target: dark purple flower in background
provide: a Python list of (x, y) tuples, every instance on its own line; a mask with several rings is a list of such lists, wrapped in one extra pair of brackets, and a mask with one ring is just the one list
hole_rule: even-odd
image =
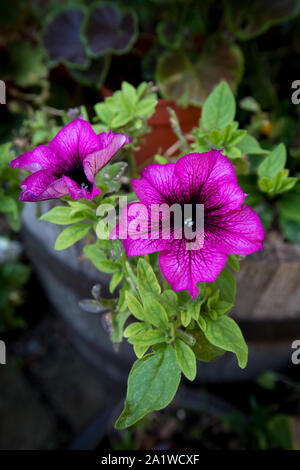
[[(234, 169), (227, 157), (217, 150), (212, 150), (206, 153), (194, 153), (183, 156), (177, 162), (164, 165), (154, 164), (150, 165), (143, 171), (140, 179), (133, 180), (132, 186), (140, 202), (129, 204), (122, 212), (120, 222), (111, 233), (111, 239), (119, 238), (124, 226), (127, 230), (126, 239), (122, 240), (127, 256), (134, 256), (143, 255), (160, 251), (159, 262), (162, 273), (175, 291), (188, 290), (193, 298), (198, 294), (197, 282), (213, 282), (223, 268), (227, 260), (228, 254), (247, 255), (263, 248), (264, 231), (258, 216), (248, 205), (244, 204), (245, 195), (238, 185)], [(187, 249), (187, 239), (183, 237), (177, 240), (174, 236), (175, 230), (171, 231), (169, 239), (164, 239), (160, 230), (158, 239), (151, 238), (149, 222), (152, 204), (182, 205), (189, 204), (196, 208), (198, 204), (204, 204), (204, 240), (201, 249)], [(130, 229), (130, 224), (134, 211), (140, 219), (142, 213), (148, 219), (141, 223), (141, 237), (131, 236)], [(182, 220), (183, 225), (187, 222)], [(147, 231), (149, 236), (145, 237)]]
[(27, 170), (32, 173), (20, 184), (23, 191), (20, 196), (20, 200), (32, 202), (62, 197), (69, 194), (73, 200), (84, 198), (90, 200), (100, 194), (100, 190), (95, 186), (94, 177), (124, 145), (130, 142), (129, 137), (123, 134), (106, 133), (96, 134), (90, 124), (82, 119), (78, 119), (63, 127), (48, 145), (40, 145), (31, 152), (24, 153), (11, 162), (11, 167)]

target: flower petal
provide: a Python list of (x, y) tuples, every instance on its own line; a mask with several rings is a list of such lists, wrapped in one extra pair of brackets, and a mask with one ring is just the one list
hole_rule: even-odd
[(142, 172), (142, 178), (132, 180), (132, 187), (139, 200), (145, 204), (160, 204), (167, 203), (171, 204), (176, 202), (179, 203), (182, 198), (182, 187), (180, 181), (175, 173), (175, 163), (169, 163), (164, 165), (158, 164), (149, 164)]
[(130, 142), (130, 138), (123, 134), (115, 134), (110, 131), (109, 134), (103, 133), (97, 136), (98, 140), (98, 147), (95, 151), (91, 152), (84, 158), (83, 165), (85, 173), (87, 178), (90, 182), (94, 182), (94, 177), (111, 159), (122, 147)]
[(99, 140), (91, 125), (87, 121), (80, 119), (71, 122), (62, 128), (54, 138), (54, 139), (48, 143), (50, 149), (56, 156), (59, 161), (61, 171), (67, 172), (71, 170), (82, 162), (86, 156), (94, 152), (99, 149)]
[(205, 214), (215, 215), (222, 214), (241, 208), (246, 196), (241, 188), (237, 184), (233, 183), (224, 183), (217, 186), (211, 185), (204, 193), (206, 196), (206, 200), (204, 204), (205, 210)]
[(263, 249), (264, 230), (259, 218), (255, 211), (246, 204), (241, 208), (243, 209), (233, 211), (218, 217), (212, 217), (213, 223), (213, 229), (211, 226), (209, 221), (208, 229), (205, 233), (208, 242), (222, 252), (230, 254), (247, 255)]
[(125, 251), (128, 256), (137, 256), (157, 252), (168, 248), (170, 244), (170, 241), (165, 239), (155, 238), (155, 234), (151, 234), (151, 227), (150, 214), (148, 208), (144, 205), (140, 203), (131, 203), (122, 210), (120, 221), (115, 228), (110, 232), (110, 240), (118, 239), (122, 239), (123, 244)]
[(212, 150), (205, 153), (192, 153), (181, 157), (176, 163), (175, 174), (177, 175), (181, 182), (185, 191), (188, 192), (191, 198), (196, 198), (203, 195), (212, 186), (228, 183), (237, 183), (237, 180), (234, 169), (226, 156), (222, 155), (221, 151), (216, 150)]
[(24, 191), (20, 194), (20, 200), (23, 201), (33, 202), (51, 199), (59, 198), (68, 194), (68, 189), (65, 183), (62, 178), (58, 179), (52, 171), (53, 170), (40, 170), (30, 175), (22, 182), (21, 187)]
[(174, 241), (170, 250), (162, 251), (159, 256), (159, 265), (164, 276), (171, 286), (174, 291), (188, 290), (192, 297), (194, 298), (198, 295), (197, 282), (214, 282), (226, 263), (227, 255), (205, 245), (201, 250), (186, 250), (184, 240), (178, 240)]
[(29, 171), (34, 172), (45, 169), (48, 169), (55, 166), (57, 158), (46, 145), (41, 145), (37, 147), (31, 152), (27, 152), (22, 154), (13, 160), (10, 164), (13, 168), (20, 168)]
[(93, 200), (95, 196), (99, 195), (101, 192), (93, 183), (92, 190), (83, 188), (80, 187), (80, 185), (69, 177), (63, 175), (62, 179), (65, 183), (67, 187), (72, 200), (84, 199)]

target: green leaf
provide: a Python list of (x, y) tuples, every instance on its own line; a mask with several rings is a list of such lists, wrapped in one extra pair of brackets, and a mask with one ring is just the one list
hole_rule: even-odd
[(113, 2), (101, 3), (97, 2), (90, 5), (83, 24), (82, 33), (90, 56), (103, 56), (111, 53), (122, 54), (130, 50), (136, 39), (138, 34), (137, 19), (135, 11), (127, 8), (126, 10), (121, 9)]
[(293, 419), (291, 416), (284, 414), (275, 414), (268, 423), (268, 428), (270, 435), (274, 448), (278, 448), (284, 450), (299, 450), (299, 436), (298, 437), (298, 442), (295, 442), (296, 446), (294, 448), (293, 435)]
[(164, 165), (168, 163), (168, 160), (164, 157), (158, 154), (157, 153), (154, 157), (154, 161), (157, 163), (162, 164)]
[(137, 102), (137, 95), (134, 86), (129, 83), (125, 81), (123, 81), (121, 86), (122, 92), (120, 96), (125, 107), (125, 108), (128, 112), (129, 113), (133, 112), (135, 106)]
[(146, 320), (143, 307), (139, 301), (137, 300), (135, 296), (128, 291), (126, 291), (125, 296), (126, 302), (129, 309), (132, 314), (138, 319), (142, 321)]
[(67, 225), (75, 223), (80, 221), (86, 218), (85, 213), (81, 212), (77, 214), (72, 213), (74, 209), (70, 207), (58, 206), (53, 208), (49, 211), (41, 216), (40, 219), (46, 221), (56, 224), (61, 225)]
[(151, 329), (147, 331), (142, 331), (134, 336), (129, 338), (128, 341), (131, 344), (136, 344), (142, 346), (146, 346), (150, 347), (152, 345), (165, 342), (165, 335), (162, 331), (156, 330)]
[(127, 260), (125, 263), (125, 272), (126, 277), (131, 285), (132, 289), (135, 290), (136, 290), (137, 286), (137, 278), (129, 262)]
[(104, 122), (108, 124), (110, 124), (115, 114), (115, 111), (111, 108), (107, 102), (106, 100), (105, 102), (101, 102), (96, 104), (94, 107), (95, 112), (102, 122)]
[(127, 320), (130, 315), (130, 312), (126, 311), (117, 311), (112, 313), (112, 329), (111, 340), (116, 343), (121, 343), (123, 339), (123, 336), (124, 326)]
[(225, 3), (225, 9), (227, 24), (234, 37), (237, 37), (241, 40), (248, 40), (263, 33), (273, 25), (282, 23), (288, 19), (293, 17), (299, 13), (300, 6), (298, 0), (292, 0), (286, 1), (276, 0), (271, 3), (261, 0), (253, 0), (250, 2), (241, 2), (238, 0), (231, 0), (226, 2)]
[[(228, 145), (232, 146), (236, 146), (240, 141), (244, 139), (244, 138), (247, 134), (247, 132), (246, 130), (238, 129), (232, 133), (231, 137), (228, 143)], [(240, 149), (238, 149), (239, 151), (239, 155), (241, 155)]]
[(214, 284), (220, 291), (220, 295), (221, 299), (233, 304), (234, 304), (236, 293), (236, 282), (235, 278), (231, 272), (225, 267), (221, 272), (214, 283)]
[(258, 185), (261, 191), (268, 193), (272, 192), (274, 188), (274, 185), (273, 180), (267, 177), (263, 177), (258, 179)]
[(289, 191), (295, 186), (298, 180), (298, 178), (294, 177), (288, 177), (281, 180), (278, 189), (276, 189), (276, 193), (279, 194)]
[(123, 336), (127, 338), (134, 336), (142, 330), (146, 330), (147, 329), (145, 325), (145, 323), (141, 322), (133, 322), (135, 323), (131, 323), (124, 331)]
[(192, 300), (190, 300), (187, 304), (187, 311), (193, 320), (198, 321), (201, 309), (201, 306), (205, 300), (205, 298), (199, 300), (197, 295), (196, 299)]
[(158, 328), (168, 328), (169, 326), (168, 316), (164, 307), (154, 298), (147, 294), (143, 296), (144, 311), (147, 321)]
[(177, 361), (182, 372), (188, 379), (192, 381), (195, 379), (197, 370), (196, 367), (196, 360), (195, 355), (192, 349), (184, 342), (180, 339), (176, 338), (175, 341), (175, 350)]
[[(196, 56), (193, 61), (186, 52), (182, 50), (173, 51), (169, 50), (159, 56), (156, 69), (155, 80), (164, 98), (175, 100), (181, 106), (185, 107), (192, 104), (198, 106), (202, 105), (209, 94), (218, 83), (222, 80), (226, 80), (235, 91), (243, 72), (243, 56), (239, 47), (225, 38), (215, 37), (206, 40), (201, 54)], [(227, 115), (227, 109), (222, 108), (225, 112), (224, 122), (228, 122), (232, 117), (232, 111)], [(215, 125), (209, 129), (214, 129)]]
[(95, 244), (91, 245), (86, 245), (83, 250), (86, 255), (98, 270), (108, 274), (113, 273), (119, 271), (119, 265), (110, 261), (108, 261), (106, 256), (104, 252), (100, 249), (99, 250), (98, 246)]
[(86, 236), (90, 229), (91, 229), (91, 225), (83, 224), (75, 224), (68, 227), (62, 231), (59, 235), (56, 240), (55, 247), (56, 250), (62, 250), (67, 248), (71, 246)]
[(229, 265), (235, 272), (239, 272), (240, 268), (240, 264), (237, 255), (228, 255), (228, 257), (227, 261)]
[(11, 214), (16, 217), (18, 216), (18, 208), (16, 200), (9, 196), (3, 195), (5, 194), (0, 194), (0, 212), (7, 214)]
[(261, 163), (258, 168), (258, 175), (262, 178), (273, 178), (284, 168), (286, 161), (286, 147), (282, 143), (275, 147), (275, 148)]
[(6, 169), (7, 164), (11, 162), (14, 157), (12, 152), (10, 151), (11, 149), (11, 143), (9, 142), (0, 145), (0, 171), (2, 172), (5, 167)]
[(31, 41), (27, 41), (23, 38), (20, 40), (14, 41), (11, 45), (8, 51), (11, 63), (10, 65), (13, 71), (14, 83), (22, 87), (26, 87), (31, 85), (40, 85), (43, 79), (47, 77), (48, 72), (45, 59), (45, 49), (39, 44), (33, 45)]
[(204, 331), (206, 330), (206, 322), (203, 316), (201, 315), (199, 315), (199, 317), (197, 321), (197, 323), (201, 330)]
[(241, 108), (242, 109), (243, 109), (250, 112), (257, 113), (261, 111), (261, 108), (258, 102), (251, 96), (247, 96), (241, 100), (239, 104)]
[(107, 165), (97, 174), (95, 178), (95, 182), (97, 186), (108, 186), (111, 190), (115, 189), (113, 185), (119, 184), (122, 176), (124, 172), (127, 167), (127, 162), (117, 162), (112, 164)]
[(223, 315), (227, 313), (232, 309), (233, 305), (232, 303), (221, 300), (217, 302), (216, 303), (214, 306), (214, 310), (217, 314), (218, 315)]
[(300, 243), (300, 222), (296, 222), (286, 218), (280, 217), (279, 220), (280, 227), (283, 232), (285, 238), (293, 243)]
[(196, 339), (196, 343), (192, 348), (195, 355), (198, 360), (205, 362), (210, 362), (216, 359), (225, 353), (225, 350), (215, 346), (208, 341), (203, 331), (197, 327), (192, 330), (188, 332)]
[(146, 118), (150, 117), (153, 113), (157, 104), (157, 99), (155, 95), (149, 95), (146, 97), (138, 103), (135, 110), (135, 114), (138, 116), (141, 116)]
[(135, 362), (129, 375), (128, 384), (127, 395), (123, 412), (116, 422), (115, 427), (119, 429), (125, 428), (134, 424), (150, 412), (164, 408), (171, 402), (177, 390), (180, 380), (180, 370), (177, 363), (175, 351), (171, 345), (164, 345), (153, 353), (149, 354)]
[(147, 346), (143, 345), (136, 344), (132, 346), (134, 347), (133, 348), (135, 353), (138, 358), (142, 358), (149, 348), (148, 344)]
[(181, 312), (181, 322), (184, 327), (187, 327), (190, 323), (192, 318), (190, 312), (189, 312), (186, 310), (185, 310)]
[(281, 198), (278, 203), (279, 211), (281, 217), (291, 220), (295, 222), (300, 222), (300, 194), (288, 194)]
[(235, 99), (231, 90), (228, 84), (223, 80), (219, 85), (217, 85), (213, 91), (208, 97), (205, 102), (202, 111), (201, 122), (204, 127), (211, 130), (216, 129), (222, 130), (229, 124), (233, 121), (235, 115), (236, 109)]
[(204, 333), (209, 342), (218, 347), (227, 351), (230, 351), (236, 354), (240, 368), (245, 368), (247, 364), (248, 353), (248, 349), (240, 329), (236, 323), (232, 318), (225, 316), (220, 316), (215, 320), (211, 320), (208, 316), (206, 320), (207, 327)]
[(145, 291), (156, 294), (160, 294), (161, 290), (160, 286), (153, 270), (149, 263), (148, 263), (141, 257), (138, 262), (137, 268), (138, 288), (141, 293)]
[(237, 145), (238, 149), (240, 150), (243, 155), (264, 155), (269, 154), (267, 150), (262, 149), (258, 141), (252, 136), (247, 134)]
[(231, 160), (239, 159), (241, 157), (241, 153), (239, 149), (237, 147), (233, 147), (231, 148), (225, 148), (225, 152), (224, 152), (228, 157)]
[(118, 285), (122, 280), (124, 278), (124, 274), (121, 272), (115, 272), (110, 282), (109, 289), (111, 294), (113, 293)]
[(169, 289), (167, 289), (160, 295), (159, 300), (164, 307), (168, 313), (169, 317), (174, 317), (177, 315), (178, 311), (178, 300), (177, 295), (173, 290)]

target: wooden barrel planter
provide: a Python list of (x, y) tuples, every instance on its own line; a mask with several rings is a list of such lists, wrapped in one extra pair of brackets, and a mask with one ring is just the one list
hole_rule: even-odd
[[(249, 361), (245, 371), (238, 368), (235, 355), (228, 353), (211, 363), (200, 363), (198, 373), (199, 381), (219, 383), (253, 378), (266, 369), (279, 370), (291, 364), (291, 344), (293, 340), (300, 339), (300, 246), (285, 243), (273, 234), (266, 243), (264, 251), (247, 257), (241, 264), (241, 271), (237, 274), (238, 286), (238, 293), (233, 315), (238, 321), (249, 345)], [(61, 228), (46, 222), (38, 221), (36, 214), (37, 205), (26, 203), (23, 214), (23, 238), (27, 252), (36, 270), (39, 280), (52, 304), (64, 320), (69, 330), (72, 341), (86, 359), (98, 369), (100, 373), (123, 385), (127, 378), (128, 372), (135, 358), (130, 345), (122, 343), (119, 352), (114, 351), (109, 335), (101, 321), (101, 315), (95, 315), (84, 312), (78, 307), (79, 300), (90, 297), (90, 290), (95, 283), (101, 283), (103, 296), (109, 295), (108, 286), (110, 276), (97, 271), (90, 262), (82, 257), (82, 245), (79, 243), (69, 249), (59, 252), (54, 251), (54, 243)], [(42, 212), (49, 210), (51, 204), (47, 201), (40, 204)]]

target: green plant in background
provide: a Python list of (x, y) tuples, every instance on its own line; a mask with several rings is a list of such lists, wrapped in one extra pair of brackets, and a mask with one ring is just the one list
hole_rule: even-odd
[[(12, 329), (24, 327), (25, 323), (22, 317), (16, 315), (15, 311), (23, 302), (21, 287), (28, 281), (30, 274), (30, 268), (18, 260), (20, 249), (17, 242), (10, 241), (8, 235), (5, 237), (0, 237), (0, 332), (5, 332)], [(18, 200), (20, 180), (19, 176), (9, 165), (15, 155), (11, 148), (11, 143), (0, 145), (0, 204), (1, 222), (3, 227), (1, 231), (9, 232), (7, 226), (15, 232), (20, 229), (21, 221), (21, 213), (23, 204)]]
[(28, 282), (30, 275), (30, 268), (18, 260), (21, 250), (21, 248), (19, 244), (4, 237), (0, 237), (0, 332), (6, 332), (18, 328), (22, 328), (26, 326), (24, 319), (20, 316), (16, 315), (16, 308), (20, 306), (23, 302), (23, 298), (22, 287)]
[(226, 429), (239, 435), (242, 442), (249, 450), (270, 450), (274, 449), (289, 450), (299, 450), (300, 446), (299, 431), (299, 421), (297, 417), (279, 410), (285, 405), (293, 400), (298, 399), (300, 390), (298, 382), (276, 372), (267, 370), (258, 376), (256, 380), (257, 384), (268, 393), (275, 392), (278, 386), (285, 386), (285, 391), (283, 403), (277, 400), (274, 404), (272, 397), (268, 400), (268, 405), (261, 405), (253, 394), (250, 398), (250, 411), (246, 415), (240, 412), (233, 413), (226, 416), (223, 421)]
[[(204, 103), (199, 128), (193, 132), (196, 140), (192, 147), (194, 151), (201, 152), (206, 151), (212, 147), (223, 150), (236, 168), (240, 185), (249, 195), (246, 200), (259, 215), (266, 229), (277, 223), (277, 228), (282, 229), (284, 236), (290, 241), (295, 242), (299, 240), (299, 211), (297, 206), (298, 196), (298, 176), (289, 176), (290, 171), (286, 168), (287, 158), (285, 145), (281, 143), (272, 149), (263, 149), (257, 139), (248, 132), (254, 129), (252, 125), (247, 129), (239, 129), (239, 124), (234, 119), (236, 112), (236, 104), (235, 99), (227, 83), (223, 82), (217, 86)], [(254, 103), (251, 99), (249, 106)]]
[(22, 205), (18, 200), (19, 190), (19, 177), (7, 163), (10, 163), (15, 156), (11, 149), (11, 143), (0, 145), (0, 153), (1, 157), (0, 164), (0, 212), (5, 215), (9, 225), (15, 231), (19, 230), (20, 226), (20, 217)]
[[(19, 126), (17, 114), (27, 114), (30, 108), (36, 108), (43, 104), (59, 107), (62, 101), (70, 107), (87, 103), (92, 92), (98, 95), (100, 86), (108, 79), (108, 86), (115, 90), (124, 79), (138, 85), (143, 80), (155, 80), (162, 95), (175, 101), (182, 106), (193, 104), (200, 106), (210, 92), (222, 79), (226, 80), (234, 91), (242, 78), (245, 63), (251, 72), (246, 76), (251, 88), (255, 88), (255, 83), (259, 83), (254, 92), (261, 95), (270, 107), (277, 107), (275, 85), (264, 70), (265, 63), (264, 52), (257, 57), (257, 42), (260, 36), (273, 26), (282, 24), (296, 17), (300, 11), (298, 0), (276, 1), (270, 9), (266, 7), (265, 2), (258, 0), (241, 5), (233, 0), (199, 2), (195, 0), (149, 1), (143, 3), (138, 0), (107, 2), (103, 1), (75, 0), (62, 3), (58, 0), (43, 2), (16, 0), (13, 5), (9, 0), (3, 0), (0, 7), (1, 45), (0, 57), (1, 77), (8, 85), (8, 107), (10, 121)], [(10, 125), (2, 129), (2, 139), (9, 140)], [(126, 55), (127, 62), (121, 59)]]

